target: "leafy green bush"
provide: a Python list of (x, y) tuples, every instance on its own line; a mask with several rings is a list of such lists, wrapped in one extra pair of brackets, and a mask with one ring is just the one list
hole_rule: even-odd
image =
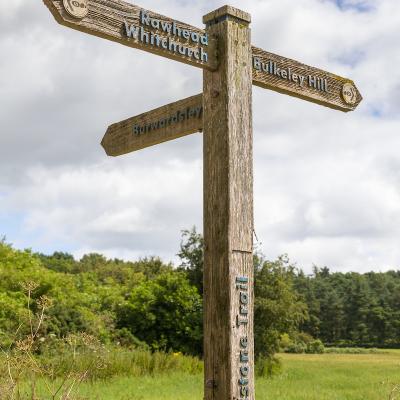
[(307, 345), (303, 342), (294, 342), (287, 348), (286, 352), (289, 353), (297, 354), (301, 354), (305, 353), (307, 349)]
[(133, 262), (125, 262), (118, 260), (108, 260), (99, 254), (90, 254), (77, 261), (69, 254), (57, 252), (50, 256), (34, 254), (29, 250), (20, 251), (12, 248), (12, 246), (0, 240), (0, 346), (7, 348), (10, 344), (10, 338), (18, 328), (21, 335), (30, 333), (26, 330), (28, 318), (26, 307), (27, 297), (20, 283), (33, 281), (38, 285), (32, 295), (30, 306), (33, 313), (39, 309), (38, 301), (43, 295), (53, 299), (53, 305), (47, 312), (47, 317), (41, 324), (40, 335), (47, 338), (51, 335), (61, 339), (73, 334), (84, 332), (95, 337), (105, 344), (113, 343), (142, 348), (145, 344), (133, 335), (129, 326), (116, 326), (118, 309), (126, 303), (126, 299), (135, 288), (144, 281), (149, 282), (164, 273), (174, 273), (171, 265), (163, 264), (159, 258), (154, 257)]
[(306, 353), (311, 354), (321, 354), (325, 352), (325, 347), (321, 340), (315, 339), (310, 335), (303, 332), (293, 333), (293, 337), (287, 334), (282, 335), (280, 341), (280, 349), (282, 352), (298, 354)]
[(129, 297), (118, 310), (118, 328), (128, 328), (134, 336), (150, 345), (153, 350), (173, 351), (177, 352), (181, 351), (187, 354), (201, 354), (202, 346), (202, 300), (196, 288), (190, 285), (184, 272), (164, 272), (151, 281), (145, 281), (133, 289)]
[(307, 344), (306, 353), (311, 354), (322, 354), (325, 352), (325, 348), (324, 345), (321, 340), (315, 340)]
[(294, 342), (290, 336), (290, 335), (286, 333), (282, 335), (281, 336), (279, 340), (279, 351), (282, 352), (286, 352), (288, 348), (290, 348), (294, 343)]
[[(27, 282), (21, 285), (26, 297), (26, 326), (22, 323), (16, 331), (8, 336), (9, 346), (0, 348), (0, 399), (7, 399), (22, 398), (20, 394), (27, 391), (28, 398), (39, 400), (45, 398), (37, 395), (37, 386), (39, 382), (44, 383), (47, 398), (56, 399), (78, 399), (76, 390), (83, 381), (90, 380), (104, 379), (116, 376), (132, 376), (155, 375), (173, 371), (197, 374), (203, 370), (203, 365), (199, 358), (184, 356), (179, 352), (173, 353), (152, 352), (142, 349), (128, 349), (114, 346), (104, 346), (99, 339), (84, 332), (80, 333), (72, 333), (61, 339), (52, 333), (48, 334), (42, 328), (48, 310), (52, 308), (53, 302), (45, 294), (33, 301), (41, 285), (34, 282)], [(135, 340), (133, 335), (128, 335), (131, 340)], [(121, 334), (127, 335), (125, 331), (121, 330)]]
[(295, 267), (290, 264), (289, 260), (285, 255), (272, 262), (263, 260), (259, 260), (255, 273), (255, 324), (254, 328), (255, 342), (255, 352), (257, 357), (271, 357), (279, 350), (280, 340), (282, 333), (292, 334), (298, 330), (298, 326), (307, 318), (307, 308), (305, 304), (299, 297), (293, 286), (293, 280), (295, 273)]
[(282, 373), (282, 364), (280, 360), (278, 358), (274, 357), (261, 357), (256, 361), (255, 374), (258, 377), (268, 377), (270, 378), (274, 376), (278, 375)]

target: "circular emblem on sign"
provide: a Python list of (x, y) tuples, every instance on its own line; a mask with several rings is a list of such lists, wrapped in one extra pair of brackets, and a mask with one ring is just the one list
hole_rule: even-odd
[(349, 83), (345, 83), (342, 90), (342, 95), (345, 102), (350, 105), (354, 105), (356, 103), (357, 99), (357, 93), (356, 89), (353, 84)]
[(63, 0), (63, 4), (66, 11), (72, 16), (76, 18), (82, 19), (83, 18), (88, 14), (88, 0)]

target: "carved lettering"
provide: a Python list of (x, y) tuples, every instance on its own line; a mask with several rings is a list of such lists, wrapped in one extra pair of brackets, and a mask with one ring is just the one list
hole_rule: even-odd
[(320, 78), (316, 76), (307, 75), (309, 76), (302, 75), (298, 73), (293, 73), (292, 68), (283, 68), (279, 66), (277, 62), (267, 61), (269, 62), (263, 62), (260, 57), (253, 56), (253, 69), (267, 74), (276, 76), (277, 78), (291, 82), (296, 84), (301, 87), (304, 87), (304, 82), (308, 79), (308, 86), (314, 89), (319, 91), (328, 92), (328, 80)]
[(142, 25), (145, 25), (150, 26), (150, 17), (148, 13), (143, 10), (140, 13), (140, 21)]
[(248, 350), (241, 350), (240, 353), (240, 362), (243, 363), (248, 363), (249, 361), (249, 355)]
[[(202, 46), (208, 46), (208, 35), (180, 28), (175, 21), (171, 23), (152, 17), (149, 12), (142, 10), (140, 12), (139, 24), (143, 26), (136, 26), (124, 20), (125, 30), (126, 37), (137, 40), (139, 42), (163, 49), (175, 54), (178, 53), (183, 56), (206, 63), (209, 61), (209, 55)], [(173, 40), (174, 35), (177, 39), (181, 38), (187, 42), (192, 42), (201, 46), (194, 48), (187, 44), (182, 43)], [(169, 36), (166, 38), (157, 33), (146, 31), (145, 27), (158, 31)], [(68, 0), (74, 3), (77, 0)]]
[[(239, 372), (238, 389), (240, 398), (245, 400), (248, 399), (250, 390), (249, 387), (250, 365), (249, 366), (250, 361), (249, 350), (248, 351), (249, 343), (248, 336), (241, 336), (239, 342), (240, 351), (239, 354)], [(249, 280), (247, 276), (236, 277), (236, 288), (239, 292), (239, 307), (238, 314), (236, 318), (236, 324), (238, 329), (243, 329), (242, 326), (247, 326), (249, 322), (248, 318), (249, 310)]]
[(209, 43), (207, 34), (201, 34), (197, 32), (193, 32), (187, 29), (183, 29), (178, 26), (176, 22), (171, 23), (152, 17), (148, 11), (141, 10), (140, 15), (140, 24), (146, 26), (151, 27), (154, 29), (161, 30), (166, 33), (178, 37), (188, 40), (190, 40), (195, 43), (201, 44), (207, 47)]
[(246, 293), (241, 292), (240, 295), (240, 303), (244, 305), (247, 305), (248, 303), (248, 294)]
[(248, 398), (249, 394), (249, 387), (247, 386), (242, 386), (240, 389), (240, 396), (243, 398)]
[(139, 31), (139, 27), (135, 27), (134, 25), (129, 25), (125, 20), (125, 24), (126, 34), (129, 38), (133, 38), (138, 39)]
[(150, 122), (144, 125), (134, 125), (132, 129), (134, 135), (141, 135), (153, 131), (159, 130), (189, 119), (198, 119), (202, 118), (203, 113), (203, 109), (202, 105), (197, 107), (190, 107), (185, 110), (181, 110), (172, 115), (167, 118), (163, 118), (157, 121)]
[(248, 310), (247, 306), (243, 305), (240, 305), (240, 312), (239, 310), (240, 315), (248, 315)]
[(244, 349), (246, 349), (248, 346), (248, 338), (246, 337), (244, 337), (240, 339), (240, 347)]

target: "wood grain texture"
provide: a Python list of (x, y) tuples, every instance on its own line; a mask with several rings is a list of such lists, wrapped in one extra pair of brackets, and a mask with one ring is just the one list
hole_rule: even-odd
[(125, 154), (191, 134), (201, 131), (203, 128), (203, 95), (199, 94), (142, 114), (111, 125), (107, 130), (101, 143), (108, 156), (119, 156)]
[(174, 53), (170, 51), (154, 45), (143, 43), (139, 40), (134, 38), (128, 38), (125, 32), (125, 21), (136, 26), (140, 27), (140, 14), (141, 10), (148, 11), (151, 17), (172, 24), (174, 21), (180, 29), (195, 32), (199, 35), (204, 35), (205, 31), (189, 25), (147, 10), (132, 4), (119, 0), (89, 0), (88, 5), (88, 15), (82, 19), (78, 19), (73, 17), (68, 14), (63, 5), (63, 0), (43, 0), (58, 23), (65, 26), (85, 33), (116, 42), (127, 46), (145, 51), (191, 65), (202, 68), (213, 70), (217, 67), (217, 59), (214, 42), (210, 39), (208, 46), (203, 46), (192, 42), (188, 39), (169, 35), (161, 30), (157, 30), (150, 26), (146, 26), (146, 31), (156, 33), (163, 39), (171, 38), (176, 42), (185, 45), (195, 52), (202, 46), (208, 55), (208, 62), (204, 62), (178, 53)]
[[(207, 33), (218, 36), (221, 63), (219, 69), (214, 72), (204, 71), (203, 97), (204, 101), (204, 235), (205, 243), (204, 266), (204, 310), (205, 400), (215, 400), (254, 399), (253, 303), (252, 291), (253, 281), (252, 253), (253, 249), (253, 176), (252, 153), (252, 83), (250, 30), (247, 22), (239, 23), (236, 18), (222, 18), (222, 20), (208, 21)], [(235, 285), (237, 277), (246, 277), (248, 284), (247, 288), (248, 304), (247, 324), (237, 326), (237, 319), (239, 315), (240, 292)], [(240, 363), (240, 338), (247, 338), (248, 361)], [(247, 384), (240, 386), (241, 368), (247, 368)], [(241, 397), (242, 386), (249, 392), (247, 396)], [(224, 15), (217, 11), (218, 18)]]
[[(296, 61), (276, 55), (255, 47), (252, 48), (253, 59), (253, 84), (257, 86), (275, 91), (295, 97), (327, 107), (345, 112), (352, 111), (356, 108), (363, 98), (355, 85), (353, 81), (330, 73), (317, 68), (311, 67)], [(288, 79), (283, 78), (275, 73), (276, 71), (275, 66), (272, 69), (272, 74), (264, 71), (259, 71), (254, 68), (255, 58), (260, 59), (264, 66), (268, 66), (271, 61), (274, 64), (282, 71), (290, 72), (292, 79), (289, 81), (289, 75), (285, 73)], [(342, 94), (342, 90), (345, 84), (350, 84), (354, 86), (356, 96), (354, 104), (349, 104), (345, 102)], [(310, 86), (309, 77), (315, 77), (327, 82), (327, 91), (315, 89), (314, 85)], [(301, 87), (299, 77), (296, 82), (293, 79), (294, 73), (297, 77), (301, 76), (305, 78)]]
[[(295, 97), (327, 107), (346, 112), (354, 110), (362, 100), (362, 96), (352, 80), (316, 68), (311, 67), (296, 61), (270, 53), (256, 47), (252, 47), (251, 52), (253, 56), (253, 84), (257, 86)], [(134, 38), (128, 38), (125, 32), (125, 21), (136, 26), (140, 26), (140, 12), (142, 8), (120, 0), (88, 0), (88, 15), (82, 19), (78, 19), (69, 15), (64, 8), (62, 0), (43, 0), (59, 23), (70, 28), (113, 41), (194, 66), (214, 71), (218, 67), (219, 58), (215, 41), (209, 36), (209, 44), (205, 48), (208, 58), (208, 63), (193, 58), (166, 50), (159, 46), (144, 43)], [(291, 71), (291, 75), (304, 76), (306, 80), (301, 87), (298, 82), (254, 68), (254, 57), (261, 60), (264, 65), (270, 62), (275, 63), (280, 70)], [(206, 15), (203, 20), (217, 19), (224, 15), (246, 22), (250, 22), (250, 15), (242, 11), (229, 6), (225, 6), (220, 9)], [(204, 35), (206, 31), (149, 11), (151, 17), (167, 23), (175, 22), (180, 29), (192, 31), (199, 35)], [(350, 84), (354, 87), (355, 99), (350, 104), (345, 101), (342, 91), (345, 84)], [(308, 80), (310, 76), (327, 82), (327, 91), (319, 90), (309, 84)], [(172, 36), (173, 40), (188, 47), (194, 52), (202, 46), (195, 44), (184, 38)], [(164, 39), (171, 38), (171, 36), (159, 30), (146, 26), (146, 30), (157, 34)]]
[(215, 23), (219, 18), (229, 16), (243, 21), (249, 23), (251, 22), (251, 15), (248, 13), (228, 5), (226, 5), (222, 7), (203, 16), (203, 21), (204, 25), (210, 23), (208, 22)]

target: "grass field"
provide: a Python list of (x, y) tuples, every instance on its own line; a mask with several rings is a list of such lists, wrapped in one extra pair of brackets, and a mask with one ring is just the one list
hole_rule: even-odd
[(396, 383), (400, 383), (400, 352), (392, 351), (384, 354), (354, 355), (326, 354), (322, 355), (282, 355), (284, 366), (284, 373), (272, 380), (258, 380), (257, 385), (257, 399), (292, 400), (376, 400), (389, 399), (390, 391)]
[[(286, 354), (280, 355), (284, 366), (282, 374), (272, 379), (257, 379), (256, 394), (257, 399), (286, 400), (389, 400), (391, 390), (396, 383), (400, 383), (400, 351), (389, 351), (383, 354), (354, 355), (342, 354), (307, 355), (292, 355)], [(80, 396), (85, 399), (95, 400), (202, 400), (202, 374), (193, 375), (174, 373), (170, 375), (163, 375), (155, 377), (129, 378), (115, 378), (103, 382), (99, 381), (93, 384), (87, 383), (81, 385), (79, 392)], [(391, 400), (400, 399), (394, 395)]]
[[(351, 355), (347, 354), (299, 355), (280, 354), (283, 364), (283, 373), (272, 379), (261, 378), (257, 380), (256, 389), (256, 399), (288, 400), (400, 400), (400, 396), (389, 397), (391, 390), (396, 383), (400, 384), (400, 351), (389, 351), (382, 354)], [(168, 375), (137, 377), (132, 378), (118, 377), (104, 381), (81, 384), (79, 391), (79, 399), (102, 400), (202, 400), (202, 374), (175, 373)]]

